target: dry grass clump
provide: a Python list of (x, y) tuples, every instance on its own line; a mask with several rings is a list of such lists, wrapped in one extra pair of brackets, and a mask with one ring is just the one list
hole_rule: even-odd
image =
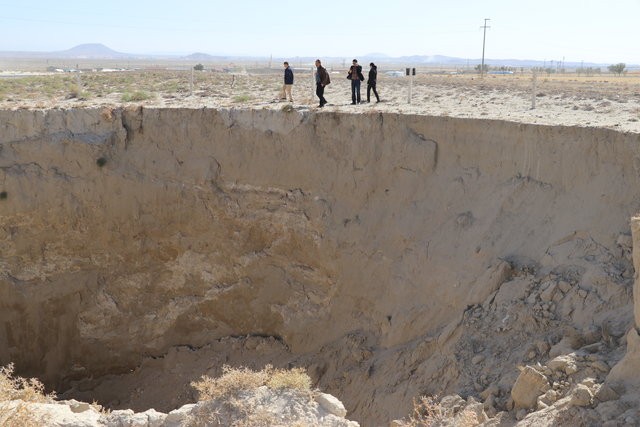
[(0, 401), (17, 400), (22, 400), (28, 402), (34, 402), (45, 403), (53, 401), (55, 397), (55, 393), (46, 394), (44, 390), (44, 386), (37, 378), (30, 378), (14, 377), (14, 365), (10, 364), (0, 368)]
[(257, 408), (253, 405), (247, 405), (244, 401), (232, 399), (228, 404), (228, 408), (231, 408), (231, 415), (219, 407), (217, 407), (211, 402), (207, 402), (201, 406), (187, 418), (186, 427), (220, 427), (224, 426), (243, 427), (271, 427), (277, 425), (284, 425), (279, 422), (275, 415), (264, 408)]
[(266, 386), (272, 389), (282, 389), (287, 388), (303, 390), (309, 390), (311, 386), (311, 380), (303, 368), (296, 368), (289, 370), (274, 369), (270, 364), (260, 371), (254, 371), (246, 367), (234, 368), (224, 364), (223, 369), (223, 374), (218, 378), (212, 378), (208, 376), (202, 376), (200, 381), (190, 383), (198, 392), (199, 396), (199, 400), (212, 400), (221, 397), (227, 397), (236, 395), (242, 391), (255, 389), (262, 386)]
[[(235, 368), (225, 365), (221, 376), (215, 379), (204, 375), (200, 381), (190, 383), (198, 392), (200, 401), (204, 401), (197, 412), (190, 419), (188, 425), (193, 427), (227, 425), (232, 425), (240, 427), (266, 427), (282, 424), (276, 416), (265, 408), (247, 401), (240, 396), (239, 392), (252, 390), (265, 386), (271, 389), (281, 390), (285, 389), (310, 390), (311, 380), (303, 368), (294, 368), (289, 370), (275, 369), (270, 365), (259, 371), (254, 371), (246, 367)], [(225, 403), (220, 407), (212, 401), (221, 398)], [(232, 424), (228, 424), (230, 419), (234, 420)]]
[(413, 413), (407, 420), (403, 420), (401, 425), (405, 427), (442, 427), (446, 426), (467, 427), (475, 426), (479, 424), (476, 414), (470, 411), (464, 409), (458, 413), (453, 409), (442, 406), (438, 400), (438, 396), (422, 396), (413, 400)]
[(300, 367), (287, 370), (273, 369), (270, 376), (266, 383), (269, 388), (276, 389), (286, 389), (309, 390), (311, 387), (311, 378), (306, 374), (306, 370)]
[(238, 103), (244, 103), (248, 102), (252, 100), (252, 98), (250, 95), (246, 94), (241, 94), (233, 97), (233, 102)]
[(25, 402), (47, 403), (52, 402), (55, 397), (54, 393), (46, 394), (42, 383), (37, 378), (30, 378), (14, 377), (14, 364), (0, 367), (0, 404), (18, 400), (22, 401), (16, 405), (10, 405), (0, 408), (0, 425), (14, 427), (37, 427), (43, 425), (42, 419), (30, 412)]
[(136, 91), (132, 92), (134, 93), (126, 92), (121, 96), (121, 101), (126, 102), (131, 102), (142, 101), (147, 100), (153, 98), (153, 95), (145, 91), (141, 91), (140, 90)]

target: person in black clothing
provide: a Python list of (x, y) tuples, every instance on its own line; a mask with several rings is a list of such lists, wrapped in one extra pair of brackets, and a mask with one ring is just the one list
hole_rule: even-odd
[(319, 99), (319, 107), (324, 107), (325, 104), (327, 104), (327, 100), (324, 97), (324, 90), (326, 85), (330, 84), (330, 78), (328, 73), (325, 68), (321, 66), (321, 62), (318, 58), (315, 62), (317, 69), (315, 74), (316, 86), (316, 94)]
[(376, 90), (377, 71), (377, 67), (372, 61), (370, 64), (370, 70), (368, 75), (367, 86), (367, 103), (371, 102), (370, 101), (370, 93), (372, 89), (378, 103), (380, 99)]
[(288, 96), (289, 102), (293, 102), (292, 95), (292, 87), (294, 79), (293, 70), (289, 67), (289, 63), (285, 61), (284, 64), (285, 69), (284, 70), (284, 84), (282, 88), (280, 96), (281, 100), (286, 100)]
[(352, 65), (349, 70), (347, 78), (351, 80), (352, 98), (352, 105), (354, 105), (361, 102), (360, 87), (360, 83), (364, 80), (364, 76), (362, 74), (362, 67), (358, 63), (356, 59), (352, 60)]

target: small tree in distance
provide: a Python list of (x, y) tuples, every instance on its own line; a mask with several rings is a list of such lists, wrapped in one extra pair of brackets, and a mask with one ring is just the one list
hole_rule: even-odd
[(626, 66), (626, 64), (624, 63), (617, 63), (619, 64), (614, 64), (609, 66), (608, 69), (611, 72), (620, 75), (623, 73)]
[(484, 64), (484, 68), (482, 71), (481, 69), (483, 65), (481, 64), (477, 64), (474, 69), (479, 72), (484, 73), (486, 73), (490, 68), (491, 67), (487, 64)]
[(199, 63), (200, 64), (198, 64), (193, 67), (195, 71), (200, 71), (204, 70), (204, 66), (203, 65)]

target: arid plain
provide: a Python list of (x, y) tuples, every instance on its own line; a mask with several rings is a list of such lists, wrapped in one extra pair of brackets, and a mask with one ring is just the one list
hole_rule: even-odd
[[(489, 74), (482, 77), (475, 73), (461, 73), (433, 68), (419, 69), (412, 83), (408, 76), (390, 77), (387, 73), (403, 69), (399, 65), (379, 65), (378, 91), (383, 102), (351, 106), (350, 82), (346, 78), (346, 69), (328, 64), (332, 82), (324, 94), (329, 102), (327, 110), (371, 114), (378, 112), (510, 120), (514, 122), (609, 128), (623, 131), (640, 132), (640, 72), (633, 72), (619, 76), (607, 73), (588, 75), (573, 72), (559, 73), (539, 73), (535, 76), (530, 72), (501, 75)], [(119, 105), (133, 103), (145, 106), (201, 108), (227, 107), (276, 109), (284, 106), (278, 101), (283, 72), (275, 66), (245, 66), (214, 64), (202, 71), (153, 69), (107, 72), (49, 73), (30, 75), (15, 71), (0, 74), (0, 107), (8, 109), (19, 108), (70, 108)], [(295, 79), (292, 106), (297, 109), (316, 108), (312, 67), (294, 67)], [(366, 80), (362, 85), (362, 99), (366, 100)]]

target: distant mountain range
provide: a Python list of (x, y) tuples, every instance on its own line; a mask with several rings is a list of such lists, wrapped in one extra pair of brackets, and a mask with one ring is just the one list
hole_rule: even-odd
[[(198, 52), (186, 56), (178, 55), (165, 55), (131, 54), (116, 51), (100, 43), (80, 44), (68, 50), (51, 52), (32, 52), (0, 51), (0, 57), (9, 58), (36, 58), (57, 59), (128, 60), (165, 59), (204, 62), (227, 61), (258, 60), (262, 61), (271, 60), (277, 62), (284, 60), (306, 63), (313, 62), (315, 57), (274, 58), (219, 55), (214, 55)], [(369, 53), (358, 58), (362, 64), (372, 61), (379, 63), (423, 66), (474, 67), (482, 61), (478, 58), (461, 58), (438, 55), (419, 55), (392, 57), (382, 53)], [(568, 68), (587, 67), (604, 67), (612, 64), (584, 62), (567, 62), (561, 65), (556, 61), (522, 60), (518, 59), (485, 59), (485, 63), (493, 67), (548, 67), (555, 68), (561, 66)], [(324, 63), (335, 63), (350, 62), (351, 58), (335, 57), (323, 57)], [(638, 65), (627, 64), (627, 68), (637, 68)]]

